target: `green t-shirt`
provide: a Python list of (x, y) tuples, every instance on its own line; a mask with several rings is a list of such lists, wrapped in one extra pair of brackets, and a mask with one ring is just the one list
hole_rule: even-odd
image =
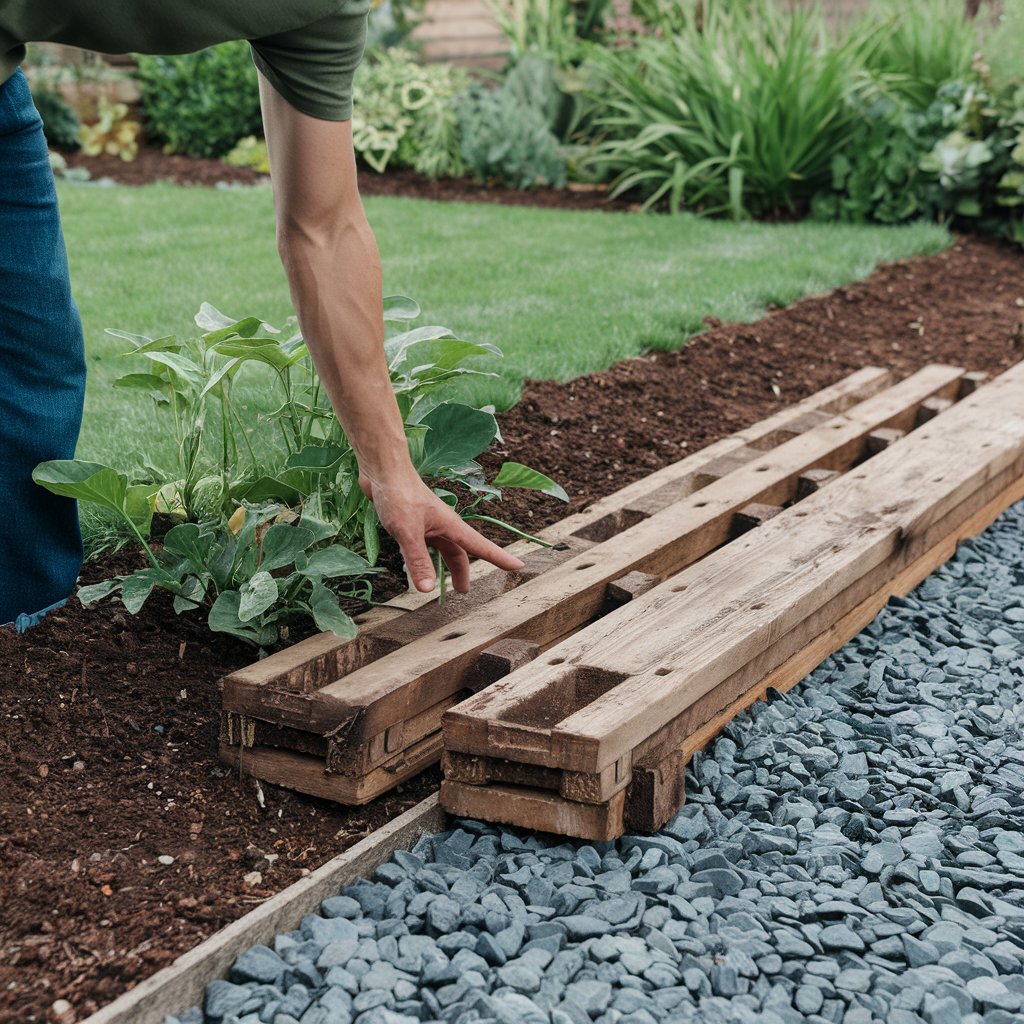
[(188, 53), (228, 40), (249, 40), (257, 67), (284, 98), (305, 114), (328, 120), (347, 120), (351, 115), (352, 78), (362, 56), (370, 0), (0, 0), (0, 85), (7, 81), (25, 57), (25, 42), (57, 42), (108, 53), (139, 52), (157, 54)]

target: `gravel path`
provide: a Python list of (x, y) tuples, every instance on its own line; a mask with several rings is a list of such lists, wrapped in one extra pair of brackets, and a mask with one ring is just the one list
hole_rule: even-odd
[(1024, 1017), (1024, 508), (1021, 502), (906, 599), (894, 600), (872, 625), (792, 691), (741, 714), (691, 768), (687, 806), (659, 835), (586, 846), (470, 822), (397, 857), (305, 919), (301, 928), (238, 957), (231, 979), (209, 985), (205, 1013), (194, 1009), (167, 1024), (211, 1021), (229, 1024), (411, 1024), (423, 1021), (558, 1024), (688, 1022), (707, 1024), (874, 1024), (1020, 1024)]

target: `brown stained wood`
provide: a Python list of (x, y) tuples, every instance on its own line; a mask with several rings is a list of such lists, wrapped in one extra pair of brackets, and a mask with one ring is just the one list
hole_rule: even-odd
[(469, 688), (474, 692), (489, 685), (513, 671), (527, 664), (539, 655), (541, 649), (539, 645), (530, 641), (516, 638), (508, 638), (499, 641), (482, 651), (477, 657), (476, 670), (469, 681)]
[(358, 779), (327, 773), (322, 759), (288, 750), (260, 747), (242, 748), (220, 744), (219, 756), (225, 763), (263, 781), (347, 805), (358, 806), (369, 802), (418, 774), (439, 760), (442, 748), (441, 733), (434, 733), (390, 761)]
[(695, 752), (704, 748), (735, 715), (766, 695), (769, 688), (784, 692), (796, 685), (827, 658), (867, 627), (892, 597), (908, 594), (943, 563), (953, 557), (960, 543), (986, 529), (1011, 505), (1024, 498), (1024, 477), (1017, 477), (958, 527), (909, 565), (886, 586), (875, 592), (818, 635), (806, 646), (723, 707), (689, 734), (682, 749), (687, 762)]
[[(352, 777), (362, 776), (394, 758), (403, 750), (440, 731), (443, 714), (469, 694), (468, 690), (448, 697), (420, 714), (394, 724), (364, 743), (352, 743), (341, 737), (332, 737), (326, 741), (326, 767), (329, 772)], [(301, 751), (302, 747), (288, 743), (274, 744)]]
[(958, 394), (958, 399), (962, 399), (973, 393), (989, 379), (989, 374), (982, 371), (972, 371), (965, 374), (961, 381), (960, 388)]
[[(437, 702), (447, 693), (463, 688), (481, 650), (510, 635), (543, 644), (587, 623), (599, 613), (607, 582), (633, 570), (667, 576), (677, 572), (728, 540), (733, 511), (752, 501), (777, 502), (792, 499), (799, 474), (817, 465), (849, 467), (860, 456), (867, 433), (891, 422), (911, 426), (919, 402), (936, 394), (955, 393), (961, 369), (932, 366), (856, 406), (823, 426), (798, 436), (688, 498), (652, 516), (612, 540), (577, 554), (503, 596), (468, 609), (450, 634), (433, 633), (413, 641), (382, 662), (358, 669), (314, 694), (302, 727), (317, 729), (328, 727), (342, 705), (365, 713), (350, 736), (355, 742), (401, 716)], [(275, 718), (287, 713), (276, 707)]]
[(606, 604), (613, 608), (621, 606), (637, 598), (648, 591), (661, 582), (661, 577), (652, 574), (634, 571), (608, 583), (606, 590)]
[(814, 468), (804, 473), (798, 478), (797, 485), (796, 500), (799, 501), (808, 496), (839, 477), (841, 474), (833, 470)]
[[(835, 612), (831, 609), (808, 625), (814, 639), (769, 672), (756, 664), (748, 674), (757, 680), (751, 685), (740, 680), (730, 693), (724, 684), (706, 696), (715, 700), (695, 704), (689, 718), (677, 720), (675, 734), (669, 737), (675, 745), (667, 748), (655, 736), (631, 752), (636, 759), (626, 796), (623, 828), (639, 832), (657, 832), (683, 805), (685, 768), (694, 752), (704, 748), (732, 718), (773, 689), (785, 692), (806, 677), (814, 668), (870, 624), (892, 595), (907, 594), (955, 552), (960, 542), (985, 530), (1007, 507), (1024, 498), (1024, 474), (1011, 470), (990, 481), (970, 504), (972, 510), (959, 509), (934, 526), (941, 539), (892, 578), (819, 633), (814, 631)], [(574, 778), (586, 802), (599, 803), (620, 791), (597, 776), (563, 771), (562, 779)], [(718, 706), (716, 712), (702, 721), (709, 708)], [(485, 762), (467, 755), (447, 755)], [(567, 814), (573, 812), (569, 797)]]
[[(727, 540), (733, 510), (751, 500), (788, 500), (795, 493), (796, 479), (810, 468), (847, 468), (860, 458), (866, 436), (885, 424), (895, 424), (894, 429), (911, 428), (919, 402), (935, 394), (954, 394), (961, 371), (943, 367), (931, 367), (854, 407), (824, 426), (799, 436), (680, 503), (646, 520), (618, 538), (613, 546), (595, 548), (560, 567), (557, 576), (538, 581), (551, 585), (575, 574), (579, 590), (571, 599), (579, 603), (586, 597), (584, 572), (597, 565), (600, 556), (621, 561), (628, 557), (636, 568), (669, 576), (685, 568)], [(531, 668), (528, 687), (515, 673), (455, 708), (444, 719), (450, 748), (487, 755), (497, 753), (528, 762), (590, 771), (598, 768), (552, 759), (550, 725), (535, 727), (520, 718), (510, 725), (510, 717), (523, 702), (540, 707), (551, 707), (542, 693), (565, 686), (572, 673), (559, 666), (568, 661), (584, 661), (590, 639), (604, 637), (609, 630), (596, 623), (576, 647), (572, 638), (553, 648)], [(671, 579), (635, 603), (646, 607), (653, 593), (672, 593), (686, 583)], [(652, 554), (633, 560), (641, 547), (655, 545), (670, 530), (675, 538)], [(623, 609), (610, 614), (602, 623), (622, 622)], [(754, 542), (743, 538), (733, 542), (744, 549)], [(674, 552), (685, 554), (680, 560), (671, 558)], [(561, 609), (564, 615), (570, 602), (564, 600)], [(522, 602), (528, 588), (516, 594)]]
[(875, 455), (886, 449), (891, 445), (900, 440), (906, 435), (906, 431), (900, 429), (882, 428), (871, 432), (867, 437), (866, 444), (866, 453), (870, 456)]
[(918, 411), (917, 424), (919, 426), (929, 421), (947, 410), (953, 405), (953, 401), (949, 399), (937, 398), (932, 398), (922, 403)]
[(685, 798), (685, 771), (687, 760), (680, 749), (670, 751), (662, 757), (648, 757), (634, 766), (632, 781), (627, 792), (624, 818), (626, 827), (635, 831), (652, 833), (660, 829), (683, 805)]
[(739, 536), (762, 525), (779, 514), (783, 511), (782, 506), (753, 502), (734, 512), (732, 524), (732, 536)]
[(624, 832), (624, 790), (606, 804), (576, 804), (549, 792), (507, 785), (472, 786), (446, 780), (441, 784), (440, 805), (450, 814), (457, 817), (479, 818), (538, 831), (595, 841), (615, 839)]
[[(675, 595), (666, 584), (602, 621), (599, 628), (561, 644), (558, 654), (594, 669), (616, 670), (632, 677), (552, 729), (550, 766), (595, 772), (637, 745), (812, 614), (890, 559), (893, 576), (921, 553), (921, 543), (935, 542), (935, 526), (1003, 473), (1024, 474), (1024, 366), (1016, 366), (942, 417), (943, 428), (915, 435), (899, 448), (878, 455), (870, 468), (853, 472), (726, 549), (717, 551), (670, 584), (686, 583), (687, 590)], [(503, 681), (506, 691), (521, 682), (514, 674)]]

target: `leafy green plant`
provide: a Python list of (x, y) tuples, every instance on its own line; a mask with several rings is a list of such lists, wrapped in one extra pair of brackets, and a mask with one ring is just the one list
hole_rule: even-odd
[(921, 216), (942, 220), (955, 219), (968, 227), (1024, 241), (1021, 215), (1024, 210), (1024, 91), (997, 97), (978, 81), (948, 83), (939, 89), (934, 101), (922, 112), (883, 100), (866, 112), (863, 133), (848, 150), (834, 155), (832, 186), (815, 198), (813, 209), (817, 218), (898, 223)]
[(796, 209), (830, 180), (832, 156), (847, 147), (859, 129), (860, 119), (846, 99), (855, 88), (866, 40), (863, 33), (854, 33), (839, 44), (822, 45), (825, 36), (819, 11), (799, 8), (787, 9), (768, 0), (751, 0), (734, 10), (722, 2), (708, 3), (700, 25), (688, 20), (677, 34), (642, 38), (632, 50), (593, 50), (590, 59), (601, 83), (594, 98), (605, 106), (595, 123), (605, 136), (589, 162), (612, 180), (614, 195), (636, 189), (648, 207), (664, 200), (672, 212), (687, 206), (709, 213), (725, 213), (735, 218)]
[(126, 104), (112, 102), (101, 96), (98, 105), (98, 119), (93, 123), (80, 128), (79, 139), (83, 153), (89, 156), (106, 155), (117, 156), (126, 163), (137, 157), (140, 123), (129, 117), (129, 109)]
[(468, 72), (449, 64), (420, 64), (408, 49), (392, 48), (372, 54), (357, 72), (354, 87), (352, 128), (355, 151), (376, 171), (383, 173), (389, 165), (411, 167), (431, 178), (461, 175), (464, 171), (458, 136), (458, 121), (453, 109), (453, 99), (469, 82)]
[[(262, 647), (274, 642), (282, 625), (309, 617), (320, 627), (349, 635), (353, 627), (338, 605), (338, 597), (370, 595), (366, 578), (379, 558), (381, 539), (376, 512), (359, 487), (356, 457), (336, 418), (301, 336), (250, 316), (235, 321), (205, 302), (196, 317), (199, 336), (151, 338), (111, 329), (133, 346), (127, 355), (145, 365), (116, 379), (115, 386), (139, 391), (155, 404), (154, 429), (167, 429), (175, 439), (176, 463), (164, 471), (136, 455), (131, 472), (74, 460), (42, 463), (34, 472), (36, 482), (54, 492), (102, 508), (117, 519), (146, 552), (149, 567), (80, 591), (84, 604), (115, 594), (134, 613), (156, 588), (172, 592), (176, 612), (204, 608), (211, 629), (229, 632)], [(564, 491), (545, 475), (514, 463), (505, 464), (489, 484), (477, 459), (498, 435), (494, 413), (447, 400), (444, 393), (455, 380), (482, 372), (469, 365), (475, 357), (501, 355), (493, 345), (466, 342), (439, 326), (407, 327), (421, 311), (407, 296), (389, 296), (384, 302), (384, 318), (392, 327), (384, 346), (394, 393), (405, 422), (410, 455), (420, 474), (444, 496), (463, 490), (472, 499), (461, 511), (468, 518), (484, 518), (481, 501), (500, 501), (503, 487), (529, 487), (565, 499)], [(233, 384), (240, 372), (262, 375), (265, 392), (275, 393), (280, 404), (266, 416), (243, 419), (232, 399)], [(153, 510), (178, 520), (159, 547), (148, 540)], [(526, 537), (496, 516), (486, 518)]]
[(864, 53), (865, 68), (883, 78), (888, 90), (902, 97), (917, 109), (924, 109), (934, 100), (940, 87), (948, 82), (969, 77), (974, 57), (980, 43), (977, 23), (966, 17), (964, 0), (882, 0), (872, 6), (859, 30), (867, 33), (874, 42)]
[(582, 54), (582, 41), (598, 39), (602, 31), (610, 0), (486, 0), (497, 22), (509, 42), (513, 62), (530, 53), (536, 53), (553, 58), (561, 68), (579, 61)]
[(78, 138), (81, 126), (78, 116), (73, 109), (55, 90), (42, 86), (35, 86), (32, 91), (33, 102), (42, 119), (44, 134), (49, 144), (67, 148), (77, 148), (79, 142)]
[(476, 83), (459, 96), (456, 107), (461, 133), (461, 152), (467, 166), (479, 181), (497, 180), (510, 187), (524, 189), (540, 185), (562, 186), (567, 178), (566, 151), (551, 130), (545, 108), (532, 102), (528, 93), (516, 89), (513, 77), (495, 89)]
[(235, 146), (223, 159), (229, 166), (249, 168), (265, 174), (270, 173), (269, 157), (265, 140), (252, 136), (247, 136), (239, 141)]
[(994, 91), (1002, 93), (1024, 84), (1024, 61), (1020, 58), (1024, 50), (1024, 0), (1004, 0), (999, 11), (997, 22), (984, 38), (982, 48), (989, 75), (990, 84)]
[(147, 132), (169, 152), (196, 157), (219, 157), (229, 152), (241, 138), (259, 133), (262, 126), (259, 102), (257, 73), (247, 42), (224, 43), (195, 53), (182, 55), (138, 55), (138, 79), (141, 91), (141, 107)]

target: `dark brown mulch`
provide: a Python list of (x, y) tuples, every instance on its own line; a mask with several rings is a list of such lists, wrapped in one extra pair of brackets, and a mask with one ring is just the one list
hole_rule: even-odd
[[(159, 596), (136, 618), (111, 605), (85, 612), (75, 601), (23, 637), (0, 630), (0, 859), (0, 1020), (53, 1019), (48, 1009), (56, 998), (70, 999), (79, 1015), (94, 1009), (431, 791), (437, 771), (368, 808), (348, 810), (265, 786), (261, 803), (253, 783), (226, 771), (216, 758), (218, 676), (251, 660), (251, 651), (228, 637), (208, 634), (195, 618), (175, 616)], [(489, 459), (514, 458), (543, 470), (567, 485), (574, 509), (803, 397), (866, 364), (892, 366), (903, 374), (935, 360), (996, 372), (1024, 356), (1024, 253), (996, 242), (966, 238), (944, 254), (885, 266), (867, 280), (800, 303), (748, 325), (717, 325), (681, 350), (632, 360), (566, 384), (529, 383), (520, 404), (500, 418), (506, 447)], [(509, 492), (502, 512), (517, 525), (536, 528), (567, 514), (560, 502)], [(125, 553), (87, 567), (87, 581), (124, 568), (134, 556)], [(382, 597), (401, 589), (400, 573), (387, 579)]]
[[(359, 172), (359, 188), (363, 196), (397, 196), (444, 201), (481, 202), (505, 205), (580, 210), (603, 210), (630, 211), (639, 208), (633, 200), (622, 198), (610, 199), (604, 189), (585, 185), (562, 188), (539, 187), (528, 190), (515, 189), (496, 184), (481, 184), (470, 178), (431, 180), (410, 169), (391, 169), (381, 174), (361, 164)], [(94, 179), (107, 177), (126, 185), (142, 185), (164, 180), (187, 185), (211, 186), (224, 183), (249, 185), (269, 180), (267, 176), (247, 168), (235, 168), (215, 159), (195, 159), (178, 155), (167, 155), (157, 146), (142, 146), (135, 160), (126, 162), (115, 156), (88, 157), (77, 151), (64, 154), (69, 167), (85, 167)]]

